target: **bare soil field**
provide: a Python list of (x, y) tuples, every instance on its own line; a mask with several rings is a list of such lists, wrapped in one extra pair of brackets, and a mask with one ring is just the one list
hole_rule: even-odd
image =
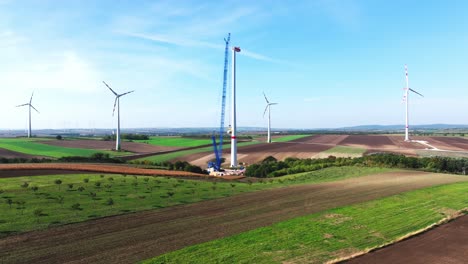
[(463, 151), (468, 151), (468, 140), (463, 138), (451, 137), (414, 137), (415, 140), (421, 140), (426, 141), (431, 145), (437, 148), (442, 150)]
[[(46, 141), (39, 141), (39, 143), (56, 146), (74, 148), (90, 149), (103, 150), (111, 150), (115, 148), (115, 141), (91, 140), (48, 140)], [(181, 149), (180, 147), (175, 147), (157, 146), (149, 144), (142, 143), (130, 142), (122, 141), (121, 145), (123, 150), (136, 153), (149, 153), (167, 151)]]
[(79, 263), (132, 263), (191, 245), (239, 233), (296, 217), (336, 207), (367, 201), (411, 190), (447, 183), (466, 181), (467, 177), (459, 176), (418, 172), (401, 172), (397, 173), (386, 173), (327, 183), (295, 186), (248, 193), (231, 197), (151, 211), (104, 218), (95, 220), (16, 235), (0, 239), (0, 260), (4, 263), (64, 263), (68, 262)]
[[(238, 161), (243, 163), (250, 164), (256, 163), (261, 161), (267, 157), (272, 156), (279, 160), (283, 160), (288, 157), (305, 158), (311, 158), (316, 154), (333, 147), (333, 145), (323, 144), (292, 143), (292, 142), (275, 142), (271, 143), (264, 143), (241, 147), (238, 148)], [(203, 152), (180, 157), (170, 161), (184, 160), (198, 166), (205, 167), (208, 162), (214, 158), (214, 154), (211, 152)], [(230, 149), (223, 149), (223, 156), (226, 160), (230, 160)]]
[[(265, 143), (247, 146), (238, 148), (238, 161), (248, 164), (258, 163), (268, 156), (273, 156), (279, 160), (283, 160), (288, 157), (303, 158), (310, 158), (323, 157), (319, 153), (335, 146), (345, 146), (366, 149), (365, 154), (381, 152), (401, 154), (412, 156), (418, 156), (420, 151), (424, 151), (428, 147), (416, 142), (405, 142), (403, 136), (369, 135), (314, 135), (286, 142), (274, 142), (270, 144)], [(441, 150), (464, 151), (468, 151), (468, 140), (461, 138), (439, 137), (414, 137), (415, 140), (424, 140), (428, 142)], [(183, 156), (171, 160), (172, 162), (180, 160), (189, 162), (200, 167), (205, 167), (208, 161), (215, 159), (211, 151)], [(230, 149), (223, 149), (223, 156), (226, 160), (230, 160)]]
[(7, 158), (24, 158), (28, 159), (35, 158), (41, 158), (41, 156), (38, 156), (30, 155), (18, 152), (13, 151), (6, 149), (0, 148), (0, 157)]
[(400, 242), (351, 260), (346, 262), (351, 264), (372, 263), (388, 264), (399, 263), (412, 263), (416, 264), (437, 263), (443, 263), (458, 264), (467, 263), (468, 257), (468, 214), (455, 220), (424, 233)]
[(187, 172), (149, 169), (138, 168), (122, 165), (98, 164), (63, 163), (26, 163), (24, 164), (0, 164), (0, 174), (3, 177), (8, 177), (9, 175), (18, 176), (38, 175), (37, 171), (46, 170), (46, 171), (53, 170), (73, 171), (80, 172), (112, 173), (118, 174), (141, 175), (175, 176), (194, 176), (199, 177), (208, 175)]

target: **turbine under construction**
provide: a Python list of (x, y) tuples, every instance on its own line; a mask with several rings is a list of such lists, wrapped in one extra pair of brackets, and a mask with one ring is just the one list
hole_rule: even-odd
[(232, 52), (232, 110), (231, 115), (232, 113), (231, 138), (231, 167), (237, 167), (237, 144), (236, 123), (236, 53), (241, 51), (240, 47), (233, 47)]

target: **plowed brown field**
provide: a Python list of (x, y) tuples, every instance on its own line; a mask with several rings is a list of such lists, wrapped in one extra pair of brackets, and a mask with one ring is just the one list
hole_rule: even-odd
[(332, 208), (375, 199), (428, 186), (461, 181), (466, 181), (467, 177), (419, 172), (401, 172), (374, 175), (328, 183), (305, 185), (274, 189), (243, 194), (231, 197), (175, 207), (105, 218), (7, 237), (0, 240), (0, 259), (5, 263), (63, 263), (67, 262), (80, 263), (132, 263), (191, 245), (235, 234), (296, 217)]
[(38, 156), (30, 155), (18, 152), (13, 151), (6, 149), (0, 148), (0, 157), (7, 158), (24, 158), (28, 159), (35, 158), (40, 158), (40, 156)]
[(382, 264), (405, 263), (419, 264), (436, 263), (459, 264), (467, 263), (468, 257), (468, 214), (453, 221), (438, 227), (422, 234), (392, 245), (351, 260), (344, 263), (355, 264), (379, 263)]
[(8, 171), (12, 172), (11, 175), (19, 175), (22, 170), (22, 176), (27, 176), (29, 171), (51, 170), (59, 170), (70, 171), (85, 172), (108, 173), (138, 175), (147, 175), (170, 176), (206, 176), (206, 175), (187, 172), (150, 169), (137, 168), (123, 165), (97, 164), (64, 163), (31, 163), (27, 164), (0, 164), (0, 171), (5, 178), (9, 175)]

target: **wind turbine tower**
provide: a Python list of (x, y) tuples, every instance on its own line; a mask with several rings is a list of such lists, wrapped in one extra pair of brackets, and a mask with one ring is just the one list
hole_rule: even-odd
[(31, 97), (29, 103), (24, 104), (16, 106), (18, 107), (25, 106), (29, 106), (29, 121), (28, 134), (28, 138), (31, 138), (32, 134), (31, 125), (31, 108), (35, 110), (35, 111), (39, 113), (39, 111), (35, 108), (34, 107), (32, 104), (32, 100), (34, 92), (33, 92)]
[(406, 63), (405, 65), (406, 85), (405, 89), (404, 87), (405, 93), (403, 97), (403, 101), (405, 102), (406, 108), (405, 115), (406, 119), (405, 126), (405, 141), (409, 142), (410, 141), (411, 141), (409, 137), (409, 91), (411, 91), (418, 95), (422, 97), (424, 97), (423, 95), (414, 90), (410, 88), (409, 89), (408, 71)]
[(121, 97), (130, 93), (134, 92), (135, 91), (131, 91), (121, 94), (117, 94), (108, 84), (103, 81), (103, 82), (116, 97), (115, 98), (114, 106), (113, 110), (113, 114), (114, 116), (116, 105), (117, 107), (117, 123), (116, 142), (116, 151), (120, 151), (121, 149), (120, 127), (120, 106), (119, 101), (120, 97)]
[(240, 47), (233, 47), (232, 52), (232, 107), (232, 113), (231, 140), (231, 167), (237, 167), (237, 154), (236, 121), (236, 53), (241, 51)]
[(271, 107), (272, 105), (276, 105), (278, 103), (270, 103), (265, 94), (266, 93), (263, 93), (267, 104), (263, 115), (265, 116), (266, 111), (268, 110), (268, 128), (267, 143), (271, 143)]

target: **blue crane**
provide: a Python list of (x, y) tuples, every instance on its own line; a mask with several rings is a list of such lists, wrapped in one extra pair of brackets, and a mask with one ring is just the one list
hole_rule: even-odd
[(230, 33), (228, 33), (228, 37), (224, 39), (225, 43), (225, 52), (224, 63), (223, 82), (222, 100), (221, 109), (221, 117), (219, 133), (219, 141), (218, 146), (216, 142), (216, 138), (214, 134), (212, 136), (213, 146), (216, 159), (216, 162), (210, 162), (208, 165), (209, 168), (213, 168), (215, 171), (219, 171), (221, 168), (222, 146), (223, 142), (224, 126), (225, 115), (226, 93), (227, 80), (228, 64), (228, 56), (230, 37)]

